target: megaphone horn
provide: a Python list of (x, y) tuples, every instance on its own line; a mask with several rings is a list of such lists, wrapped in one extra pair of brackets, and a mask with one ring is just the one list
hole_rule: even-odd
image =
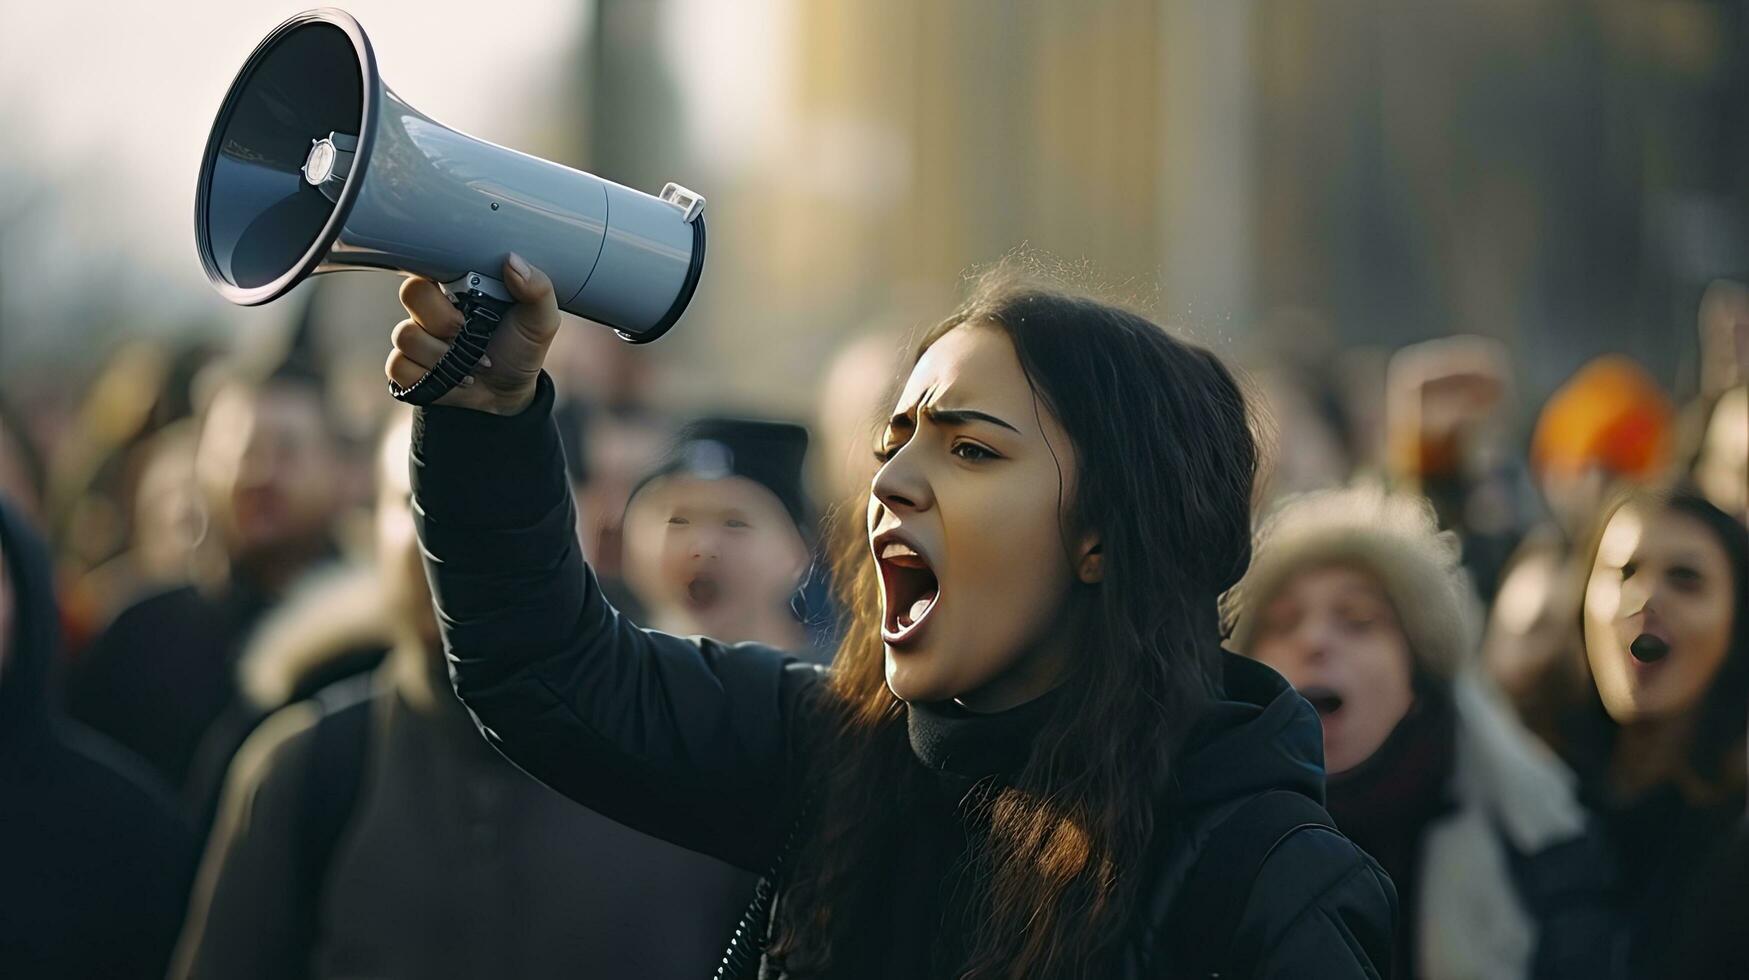
[(206, 275), (222, 296), (236, 304), (257, 305), (276, 299), (311, 274), (359, 268), (398, 270), (443, 283), (467, 319), (462, 335), (428, 376), (408, 390), (390, 383), (395, 397), (420, 405), (432, 402), (470, 373), (512, 298), (495, 274), (512, 248), (548, 273), (561, 309), (612, 328), (629, 343), (648, 343), (668, 331), (687, 308), (701, 274), (705, 245), (702, 197), (674, 183), (655, 197), (576, 170), (471, 137), (439, 124), (408, 105), (380, 80), (370, 40), (353, 16), (325, 7), (295, 15), (271, 31), (244, 63), (220, 106), (202, 160), (196, 197), (196, 240)]

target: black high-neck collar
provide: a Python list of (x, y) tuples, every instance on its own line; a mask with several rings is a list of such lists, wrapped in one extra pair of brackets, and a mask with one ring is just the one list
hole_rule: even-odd
[(988, 777), (1007, 778), (1017, 773), (1026, 765), (1035, 737), (1053, 712), (1058, 696), (1055, 691), (1005, 711), (986, 714), (975, 713), (953, 702), (916, 702), (908, 704), (907, 721), (909, 741), (914, 755), (928, 769), (972, 783)]

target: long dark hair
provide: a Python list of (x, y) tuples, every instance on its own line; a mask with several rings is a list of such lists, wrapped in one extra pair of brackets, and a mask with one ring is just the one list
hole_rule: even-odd
[[(1604, 533), (1614, 516), (1627, 505), (1677, 514), (1697, 522), (1720, 546), (1727, 558), (1735, 600), (1726, 656), (1700, 704), (1687, 754), (1688, 773), (1671, 773), (1673, 778), (1715, 793), (1741, 787), (1746, 779), (1740, 763), (1749, 733), (1749, 615), (1742, 598), (1749, 589), (1749, 530), (1690, 488), (1670, 490), (1625, 490), (1615, 494), (1599, 513), (1588, 539), (1582, 571), (1588, 586)], [(1577, 689), (1569, 695), (1555, 746), (1596, 795), (1607, 785), (1608, 768), (1620, 727), (1608, 714), (1598, 694), (1584, 645), (1583, 602), (1578, 616), (1575, 658), (1571, 673)]]
[[(1023, 771), (981, 797), (979, 831), (971, 849), (971, 926), (962, 977), (1090, 977), (1113, 951), (1135, 906), (1146, 850), (1164, 829), (1173, 759), (1217, 684), (1220, 669), (1216, 597), (1241, 576), (1249, 561), (1251, 503), (1259, 458), (1245, 399), (1229, 370), (1205, 349), (1175, 339), (1140, 315), (999, 271), (983, 278), (965, 304), (921, 339), (915, 358), (955, 326), (992, 324), (1010, 337), (1034, 394), (1062, 425), (1076, 449), (1075, 496), (1067, 502), (1068, 528), (1097, 528), (1101, 537), (1104, 575), (1101, 585), (1076, 585), (1070, 607), (1080, 647)], [(843, 534), (837, 578), (850, 621), (834, 666), (829, 702), (837, 717), (835, 736), (819, 748), (813, 769), (821, 798), (779, 913), (772, 955), (792, 977), (853, 975), (883, 924), (898, 883), (893, 878), (920, 802), (939, 790), (909, 753), (903, 704), (885, 686), (877, 572), (862, 535)]]

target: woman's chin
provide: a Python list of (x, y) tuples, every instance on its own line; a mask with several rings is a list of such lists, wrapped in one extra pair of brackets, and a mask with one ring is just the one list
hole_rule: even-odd
[(885, 673), (888, 688), (895, 697), (908, 703), (948, 701), (957, 696), (957, 692), (941, 678), (933, 676), (919, 664), (900, 661), (912, 661), (916, 656), (916, 651), (908, 650), (896, 658), (893, 650), (889, 647), (886, 652)]

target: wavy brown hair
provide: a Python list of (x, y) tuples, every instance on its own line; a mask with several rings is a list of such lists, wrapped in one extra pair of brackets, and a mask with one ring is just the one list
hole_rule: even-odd
[[(975, 322), (997, 326), (1011, 339), (1036, 398), (1063, 426), (1076, 450), (1075, 499), (1065, 501), (1065, 541), (1073, 529), (1098, 529), (1105, 571), (1100, 585), (1074, 585), (1069, 607), (1079, 642), (1070, 673), (1024, 767), (1011, 781), (975, 791), (976, 827), (967, 870), (971, 929), (958, 975), (969, 978), (1096, 976), (1118, 950), (1145, 882), (1146, 856), (1169, 822), (1173, 760), (1218, 684), (1220, 651), (1215, 599), (1244, 572), (1250, 556), (1250, 516), (1258, 453), (1244, 398), (1230, 371), (1211, 352), (1173, 338), (1140, 315), (1001, 271), (982, 278), (966, 303), (922, 338), (913, 361), (954, 327)], [(878, 959), (890, 905), (903, 894), (897, 868), (926, 795), (941, 792), (932, 774), (914, 762), (907, 740), (904, 705), (885, 686), (878, 575), (858, 511), (839, 512), (839, 592), (849, 617), (826, 700), (834, 735), (817, 747), (812, 767), (816, 801), (780, 906), (770, 956), (792, 977), (854, 976)]]

